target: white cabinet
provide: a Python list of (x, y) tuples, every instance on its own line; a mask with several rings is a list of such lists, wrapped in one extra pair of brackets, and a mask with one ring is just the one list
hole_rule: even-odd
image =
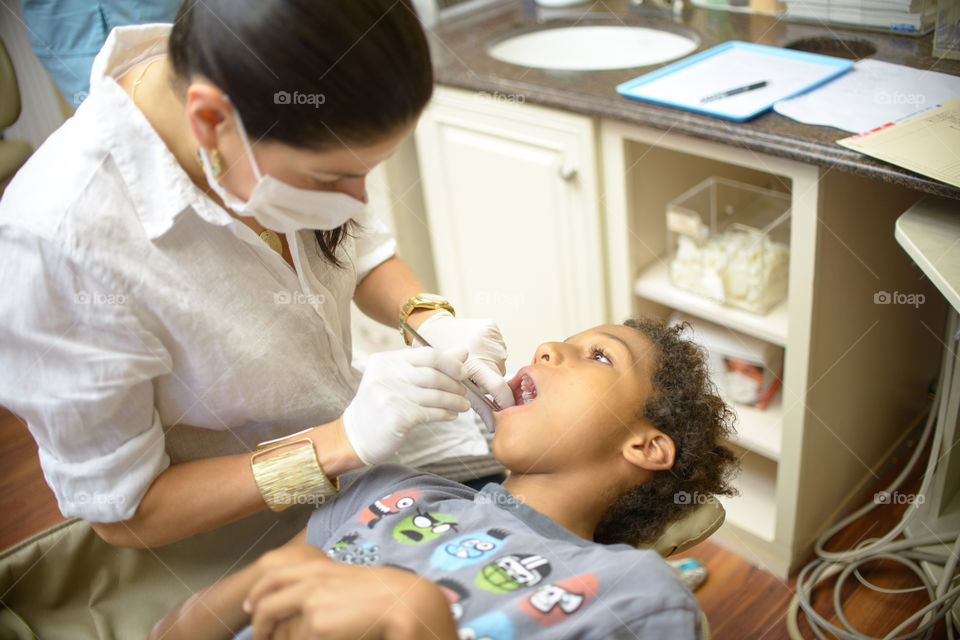
[(585, 328), (604, 322), (607, 315), (604, 288), (601, 225), (598, 202), (594, 120), (584, 117), (522, 104), (519, 98), (438, 88), (415, 133), (439, 291), (451, 299), (462, 316), (495, 318), (501, 329), (510, 352), (509, 365), (527, 364), (537, 345), (547, 340), (561, 340)]

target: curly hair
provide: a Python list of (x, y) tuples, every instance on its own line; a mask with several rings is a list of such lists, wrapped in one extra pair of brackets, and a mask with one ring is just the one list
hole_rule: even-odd
[(625, 543), (636, 546), (653, 543), (669, 524), (683, 516), (697, 501), (685, 497), (711, 495), (734, 495), (738, 492), (728, 482), (739, 467), (734, 453), (722, 443), (732, 434), (735, 416), (719, 395), (710, 378), (705, 351), (694, 342), (681, 336), (689, 324), (670, 326), (660, 319), (628, 319), (624, 325), (639, 331), (656, 346), (656, 366), (652, 377), (653, 389), (642, 409), (642, 417), (673, 440), (676, 450), (675, 460), (671, 469), (655, 472), (652, 479), (626, 492), (604, 514), (595, 531), (594, 541), (606, 544)]

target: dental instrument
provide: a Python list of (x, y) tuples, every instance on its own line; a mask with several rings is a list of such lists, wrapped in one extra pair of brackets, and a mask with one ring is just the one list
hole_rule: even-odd
[[(469, 378), (464, 378), (461, 382), (472, 392), (482, 399), (493, 411), (500, 411), (501, 408), (491, 395)], [(423, 346), (429, 347), (433, 346), (404, 320), (401, 323), (402, 328), (410, 334), (413, 338)]]

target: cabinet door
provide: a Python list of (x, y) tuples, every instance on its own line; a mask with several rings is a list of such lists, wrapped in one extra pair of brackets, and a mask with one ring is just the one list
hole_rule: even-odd
[(416, 137), (439, 290), (452, 299), (460, 315), (495, 318), (503, 332), (513, 366), (529, 362), (538, 343), (562, 339), (604, 321), (606, 317), (600, 221), (598, 208), (594, 121), (589, 118), (522, 104), (516, 98), (439, 88), (418, 127)]

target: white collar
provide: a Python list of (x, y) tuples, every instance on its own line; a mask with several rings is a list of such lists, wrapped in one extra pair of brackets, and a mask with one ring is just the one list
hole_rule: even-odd
[(148, 24), (113, 28), (93, 63), (91, 74), (91, 93), (78, 110), (78, 116), (85, 106), (86, 115), (93, 117), (97, 127), (103, 132), (106, 149), (116, 162), (138, 214), (149, 237), (158, 237), (171, 228), (176, 217), (191, 207), (199, 217), (214, 225), (224, 226), (237, 221), (195, 185), (137, 106), (116, 81), (131, 68), (143, 62), (166, 54), (171, 24)]

